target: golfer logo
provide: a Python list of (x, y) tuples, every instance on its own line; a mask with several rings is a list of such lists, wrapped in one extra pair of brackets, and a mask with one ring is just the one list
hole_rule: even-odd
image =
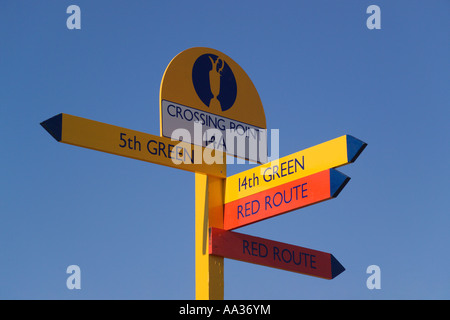
[(196, 93), (203, 103), (210, 108), (211, 112), (225, 111), (231, 108), (236, 100), (237, 90), (237, 84), (233, 73), (231, 69), (224, 59), (214, 54), (204, 54), (195, 61), (192, 71), (192, 80)]

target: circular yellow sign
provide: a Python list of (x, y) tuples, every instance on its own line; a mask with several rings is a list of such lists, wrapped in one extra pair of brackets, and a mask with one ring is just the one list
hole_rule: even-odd
[[(169, 64), (164, 73), (160, 89), (160, 113), (162, 118), (163, 106), (163, 101), (177, 104), (263, 129), (267, 128), (264, 110), (258, 93), (251, 80), (241, 67), (229, 57), (223, 53), (213, 49), (202, 47), (194, 47), (186, 50), (177, 55)], [(179, 112), (173, 108), (172, 113)], [(192, 112), (184, 116), (189, 117)], [(179, 117), (183, 116), (180, 112)]]

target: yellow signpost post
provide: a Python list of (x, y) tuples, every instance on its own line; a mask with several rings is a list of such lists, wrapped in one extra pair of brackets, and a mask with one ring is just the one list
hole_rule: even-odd
[(197, 173), (195, 176), (195, 273), (196, 295), (196, 300), (222, 300), (224, 297), (224, 261), (223, 257), (212, 255), (209, 252), (209, 230), (211, 227), (223, 229), (223, 191), (224, 179)]
[[(62, 113), (42, 122), (42, 126), (59, 142), (189, 171), (195, 174), (195, 297), (200, 300), (213, 300), (224, 299), (224, 257), (331, 279), (346, 269), (330, 254), (319, 251), (225, 231), (335, 197), (350, 179), (333, 169), (355, 161), (367, 144), (349, 135), (345, 135), (267, 163), (267, 130), (264, 110), (258, 94), (250, 79), (240, 66), (227, 56), (216, 50), (202, 47), (184, 50), (170, 62), (161, 81), (160, 96), (160, 136), (153, 135), (71, 115)], [(262, 165), (229, 177), (226, 176), (226, 154), (256, 162)], [(256, 213), (252, 205), (257, 202), (259, 207), (264, 203), (266, 215), (250, 219), (246, 217)], [(288, 203), (281, 192), (291, 191), (295, 188), (296, 203)], [(310, 259), (307, 266), (296, 267), (302, 257)], [(224, 216), (228, 211), (237, 216), (224, 222)], [(272, 257), (267, 256), (269, 248), (273, 253)], [(233, 221), (243, 218), (250, 222)], [(297, 199), (307, 197), (313, 192), (308, 200)], [(281, 206), (283, 198), (286, 203)]]

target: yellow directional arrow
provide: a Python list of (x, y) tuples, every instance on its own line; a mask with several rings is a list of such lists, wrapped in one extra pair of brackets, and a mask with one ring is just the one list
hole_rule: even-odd
[[(169, 138), (161, 137), (112, 125), (91, 120), (67, 114), (59, 114), (55, 116), (41, 123), (41, 124), (57, 141), (73, 145), (153, 163), (176, 168), (193, 172), (198, 172), (222, 178), (226, 178), (226, 169), (225, 154), (217, 150), (208, 149), (206, 153), (205, 148), (178, 141), (173, 141)], [(221, 163), (212, 163), (212, 161), (219, 158), (222, 159)]]
[(339, 167), (355, 161), (367, 144), (360, 140), (349, 135), (345, 135), (334, 139), (295, 153), (226, 178), (225, 187), (225, 197), (224, 202), (228, 203), (269, 189), (327, 169)]

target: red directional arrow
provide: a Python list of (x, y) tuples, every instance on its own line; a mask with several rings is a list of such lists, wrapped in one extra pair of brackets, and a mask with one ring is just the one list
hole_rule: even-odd
[(344, 271), (345, 269), (332, 254), (324, 252), (270, 240), (215, 228), (210, 228), (210, 233), (209, 254), (220, 256), (227, 258), (256, 264), (285, 270), (327, 279), (332, 279)]
[(334, 169), (328, 169), (260, 192), (225, 204), (224, 207), (224, 230), (231, 230), (284, 213), (310, 205), (337, 197), (340, 192), (351, 178)]

